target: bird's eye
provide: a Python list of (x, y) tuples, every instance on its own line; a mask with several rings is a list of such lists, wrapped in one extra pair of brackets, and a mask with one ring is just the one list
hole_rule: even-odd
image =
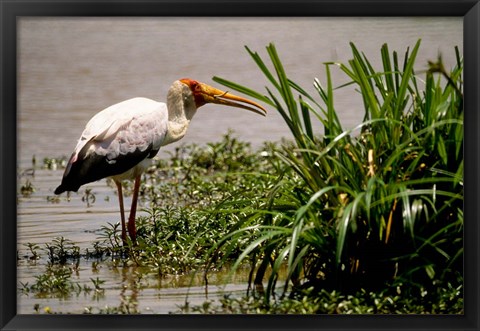
[(192, 83), (192, 90), (195, 91), (200, 91), (201, 89), (200, 84), (197, 84), (199, 83), (195, 81), (193, 82)]

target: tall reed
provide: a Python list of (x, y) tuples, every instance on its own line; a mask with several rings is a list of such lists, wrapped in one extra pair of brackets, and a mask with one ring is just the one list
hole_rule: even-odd
[[(352, 58), (346, 63), (325, 62), (326, 82), (324, 87), (317, 78), (313, 81), (316, 95), (311, 95), (288, 77), (273, 43), (266, 48), (273, 71), (257, 52), (246, 49), (266, 78), (268, 85), (264, 94), (222, 78), (214, 77), (215, 81), (258, 100), (277, 110), (291, 131), (294, 145), (287, 145), (272, 158), (280, 158), (290, 169), (279, 176), (276, 184), (268, 193), (261, 208), (240, 223), (216, 246), (217, 250), (225, 249), (225, 256), (239, 241), (249, 243), (236, 260), (234, 269), (247, 259), (252, 262), (252, 280), (259, 287), (270, 269), (265, 295), (267, 301), (276, 293), (279, 271), (286, 266), (284, 295), (292, 283), (295, 290), (310, 286), (351, 291), (361, 288), (374, 289), (387, 285), (408, 285), (409, 291), (461, 279), (463, 248), (463, 109), (462, 81), (463, 59), (456, 48), (456, 65), (448, 74), (441, 59), (430, 63), (427, 70), (417, 73), (414, 67), (420, 44), (420, 39), (411, 50), (407, 49), (402, 60), (396, 51), (391, 53), (386, 43), (381, 48), (381, 69), (376, 69), (365, 55), (351, 43)], [(343, 127), (335, 107), (334, 98), (336, 90), (353, 86), (361, 94), (362, 102), (358, 107), (364, 111), (363, 122), (350, 130)], [(331, 75), (332, 70), (340, 70), (350, 82), (336, 88)]]

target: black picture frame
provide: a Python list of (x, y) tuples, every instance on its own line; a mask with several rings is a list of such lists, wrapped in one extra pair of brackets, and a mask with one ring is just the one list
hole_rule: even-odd
[[(265, 329), (288, 330), (339, 329), (402, 329), (417, 330), (422, 329), (479, 330), (480, 322), (479, 294), (480, 236), (478, 223), (479, 187), (479, 149), (480, 73), (479, 63), (480, 53), (480, 5), (478, 0), (420, 0), (416, 1), (344, 0), (313, 0), (255, 1), (183, 0), (177, 1), (147, 0), (143, 1), (125, 0), (121, 1), (37, 0), (26, 1), (0, 0), (1, 20), (1, 50), (0, 173), (0, 211), (1, 215), (0, 228), (0, 330), (124, 330), (128, 329), (137, 330), (244, 330)], [(272, 316), (225, 315), (221, 316), (194, 315), (124, 316), (86, 315), (16, 315), (16, 138), (16, 125), (17, 79), (16, 75), (17, 19), (23, 16), (183, 16), (423, 16), (459, 16), (464, 18), (465, 140), (465, 255), (464, 259), (465, 291), (465, 315), (403, 316), (384, 315), (362, 316), (302, 316), (298, 315)]]

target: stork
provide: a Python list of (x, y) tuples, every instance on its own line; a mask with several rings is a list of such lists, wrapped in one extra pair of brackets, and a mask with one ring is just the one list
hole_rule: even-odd
[[(66, 191), (77, 191), (82, 185), (108, 177), (113, 179), (117, 188), (121, 219), (121, 236), (125, 246), (127, 243), (127, 230), (132, 243), (136, 243), (136, 235), (135, 218), (142, 173), (146, 170), (162, 146), (178, 141), (186, 134), (189, 124), (198, 108), (208, 103), (212, 103), (246, 109), (265, 116), (266, 110), (260, 105), (252, 101), (215, 88), (203, 83), (188, 78), (184, 78), (174, 82), (168, 91), (166, 104), (151, 99), (140, 97), (133, 98), (113, 105), (101, 111), (92, 117), (87, 124), (66, 166), (61, 183), (55, 190), (54, 194), (60, 194)], [(125, 220), (122, 186), (123, 180), (135, 180), (129, 217), (127, 227)]]

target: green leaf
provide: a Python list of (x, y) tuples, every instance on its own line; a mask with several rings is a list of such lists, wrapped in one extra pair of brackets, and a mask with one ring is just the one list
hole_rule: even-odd
[(345, 243), (347, 240), (347, 231), (350, 223), (351, 217), (351, 211), (353, 207), (353, 206), (352, 202), (344, 208), (342, 216), (340, 220), (339, 219), (339, 224), (337, 234), (337, 241), (336, 258), (336, 262), (337, 266), (340, 265), (342, 253), (344, 248)]
[(242, 93), (272, 106), (274, 106), (274, 103), (267, 97), (253, 90), (241, 85), (216, 76), (215, 76), (211, 79), (214, 81), (229, 88)]

